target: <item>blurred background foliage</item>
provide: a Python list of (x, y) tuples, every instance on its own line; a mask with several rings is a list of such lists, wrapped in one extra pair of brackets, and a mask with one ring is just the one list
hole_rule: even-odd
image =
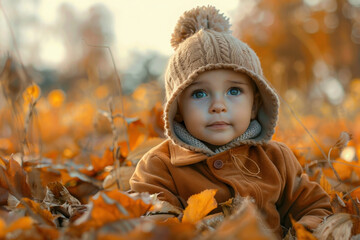
[[(114, 31), (114, 12), (105, 4), (94, 4), (82, 15), (69, 3), (61, 4), (51, 25), (36, 10), (41, 7), (41, 1), (12, 0), (1, 4), (0, 31), (1, 35), (0, 48), (1, 85), (0, 104), (0, 152), (6, 155), (22, 150), (25, 155), (45, 155), (53, 159), (76, 159), (79, 155), (79, 161), (86, 161), (88, 152), (99, 152), (114, 144), (114, 134), (119, 143), (130, 135), (128, 126), (138, 120), (144, 139), (156, 136), (162, 137), (161, 108), (164, 96), (163, 83), (163, 73), (169, 56), (155, 51), (140, 51), (132, 49), (126, 61), (118, 61), (117, 52), (126, 50), (114, 47), (115, 36)], [(359, 120), (360, 72), (359, 64), (360, 58), (360, 0), (240, 0), (230, 16), (234, 35), (252, 47), (260, 57), (265, 75), (278, 91), (282, 99), (281, 117), (276, 139), (295, 145), (299, 148), (310, 148), (313, 156), (319, 156), (319, 152), (301, 126), (298, 119), (314, 134), (324, 148), (329, 147), (343, 129), (353, 133), (356, 146), (360, 130), (355, 123)], [(121, 115), (112, 124), (105, 112)]]

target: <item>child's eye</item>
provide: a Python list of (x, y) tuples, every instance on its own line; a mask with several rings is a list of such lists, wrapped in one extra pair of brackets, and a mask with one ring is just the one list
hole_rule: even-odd
[(202, 98), (207, 96), (206, 92), (202, 90), (197, 90), (193, 92), (191, 96), (196, 99)]
[(233, 95), (236, 96), (241, 94), (241, 90), (240, 89), (236, 87), (233, 87), (229, 89), (228, 92), (229, 95)]

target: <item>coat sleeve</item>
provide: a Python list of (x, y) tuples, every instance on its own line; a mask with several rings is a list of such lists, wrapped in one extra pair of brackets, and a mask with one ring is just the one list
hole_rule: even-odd
[(131, 178), (129, 182), (132, 191), (139, 192), (147, 192), (151, 194), (155, 194), (159, 193), (158, 198), (163, 201), (166, 201), (177, 207), (182, 207), (180, 202), (177, 197), (177, 191), (173, 179), (169, 170), (164, 161), (160, 157), (150, 153), (145, 155), (138, 163), (136, 167), (135, 171)]
[(277, 204), (279, 213), (280, 213), (283, 225), (288, 228), (291, 226), (290, 215), (295, 220), (309, 229), (314, 229), (322, 222), (324, 218), (332, 213), (330, 202), (330, 198), (326, 192), (321, 187), (318, 183), (309, 180), (308, 175), (303, 173), (302, 168), (295, 156), (289, 148), (284, 145), (279, 145), (282, 152), (284, 164), (285, 164), (282, 175), (284, 180), (284, 186), (283, 193)]

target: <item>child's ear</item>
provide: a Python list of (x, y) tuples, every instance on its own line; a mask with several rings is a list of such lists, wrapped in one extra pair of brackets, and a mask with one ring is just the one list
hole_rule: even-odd
[(251, 115), (251, 119), (255, 119), (257, 117), (258, 111), (262, 103), (262, 102), (259, 92), (255, 92), (257, 93), (255, 94), (252, 108)]

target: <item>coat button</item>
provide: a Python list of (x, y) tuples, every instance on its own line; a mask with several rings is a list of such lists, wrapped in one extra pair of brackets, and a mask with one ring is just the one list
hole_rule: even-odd
[(214, 168), (217, 169), (221, 169), (223, 166), (224, 165), (223, 161), (218, 159), (219, 160), (215, 160), (213, 163)]

